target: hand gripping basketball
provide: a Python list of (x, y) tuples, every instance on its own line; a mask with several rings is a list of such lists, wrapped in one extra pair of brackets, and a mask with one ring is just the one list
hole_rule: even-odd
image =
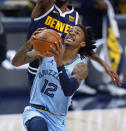
[(41, 55), (46, 57), (50, 57), (51, 55), (48, 54), (47, 51), (51, 51), (50, 45), (51, 46), (54, 48), (56, 48), (55, 42), (56, 43), (61, 44), (58, 42), (63, 40), (62, 39), (60, 35), (59, 36), (58, 32), (55, 31), (50, 29), (43, 28), (38, 30), (34, 33), (32, 40), (33, 46), (33, 47), (35, 50), (37, 52)]

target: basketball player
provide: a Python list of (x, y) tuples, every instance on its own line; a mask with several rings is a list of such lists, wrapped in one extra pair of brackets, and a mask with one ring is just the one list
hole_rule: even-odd
[[(24, 123), (28, 131), (65, 131), (66, 129), (66, 120), (65, 116), (67, 115), (68, 108), (72, 97), (74, 93), (78, 88), (81, 81), (86, 77), (88, 73), (88, 69), (81, 59), (85, 57), (85, 54), (90, 56), (91, 55), (92, 55), (93, 50), (91, 50), (95, 48), (94, 42), (92, 40), (92, 34), (90, 28), (85, 29), (84, 27), (80, 25), (75, 25), (77, 26), (72, 27), (69, 32), (66, 36), (64, 42), (64, 48), (62, 43), (59, 44), (55, 43), (57, 48), (56, 49), (52, 47), (52, 51), (46, 53), (53, 55), (52, 57), (40, 57), (33, 49), (30, 53), (29, 50), (32, 46), (32, 42), (29, 40), (25, 46), (19, 50), (16, 55), (13, 59), (12, 63), (19, 66), (32, 61), (37, 58), (40, 58), (41, 61), (35, 78), (33, 84), (31, 91), (30, 98), (30, 106), (27, 106), (24, 111), (23, 116)], [(121, 82), (116, 79), (117, 83)], [(80, 57), (77, 55), (80, 54)]]
[[(35, 7), (32, 13), (32, 17), (27, 39), (29, 40), (33, 32), (39, 28), (46, 27), (54, 30), (60, 33), (62, 37), (63, 41), (65, 37), (65, 36), (68, 32), (71, 27), (77, 24), (81, 24), (81, 20), (80, 17), (76, 11), (70, 6), (68, 6), (69, 2), (69, 0), (37, 0), (36, 6)], [(103, 60), (99, 58), (97, 54), (94, 53), (90, 56), (86, 56), (89, 58), (96, 61), (97, 62), (103, 66), (107, 74), (111, 77), (113, 82), (117, 84), (116, 81), (113, 76), (118, 77), (116, 73), (114, 72), (112, 68), (107, 65)], [(32, 85), (33, 81), (37, 71), (37, 69), (39, 65), (39, 60), (37, 59), (33, 61), (29, 64), (28, 71), (28, 77), (30, 85)]]
[[(79, 16), (77, 12), (70, 6), (68, 6), (69, 0), (37, 0), (37, 2), (35, 8), (33, 9), (31, 22), (29, 30), (27, 39), (31, 39), (30, 38), (33, 32), (39, 28), (46, 27), (50, 29), (52, 29), (60, 33), (63, 39), (64, 39), (66, 34), (67, 34), (69, 29), (73, 26), (80, 23), (81, 21)], [(28, 78), (31, 85), (32, 85), (33, 81), (34, 78), (37, 71), (37, 69), (39, 65), (39, 60), (35, 60), (29, 64), (28, 71)]]

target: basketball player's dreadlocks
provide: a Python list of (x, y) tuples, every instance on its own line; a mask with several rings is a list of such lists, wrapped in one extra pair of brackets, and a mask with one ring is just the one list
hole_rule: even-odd
[(94, 35), (91, 27), (89, 27), (89, 26), (85, 28), (84, 26), (80, 25), (75, 25), (78, 26), (84, 31), (85, 36), (84, 41), (86, 42), (86, 46), (79, 49), (78, 53), (79, 53), (82, 59), (86, 57), (84, 56), (90, 56), (94, 53), (93, 49), (97, 48), (96, 47), (94, 39)]

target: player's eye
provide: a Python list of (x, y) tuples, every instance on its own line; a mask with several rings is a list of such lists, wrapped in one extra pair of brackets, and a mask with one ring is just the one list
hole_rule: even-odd
[(78, 31), (75, 32), (77, 33), (75, 34), (80, 35), (80, 32)]

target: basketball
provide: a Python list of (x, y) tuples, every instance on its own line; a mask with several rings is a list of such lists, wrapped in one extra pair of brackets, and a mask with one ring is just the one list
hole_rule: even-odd
[(33, 47), (35, 50), (36, 51), (41, 55), (43, 56), (50, 57), (50, 56), (46, 54), (46, 52), (51, 50), (50, 45), (52, 45), (54, 49), (55, 47), (56, 49), (56, 45), (54, 44), (55, 42), (59, 43), (59, 40), (62, 40), (61, 36), (58, 34), (59, 33), (51, 29), (45, 29), (35, 34), (33, 38)]

